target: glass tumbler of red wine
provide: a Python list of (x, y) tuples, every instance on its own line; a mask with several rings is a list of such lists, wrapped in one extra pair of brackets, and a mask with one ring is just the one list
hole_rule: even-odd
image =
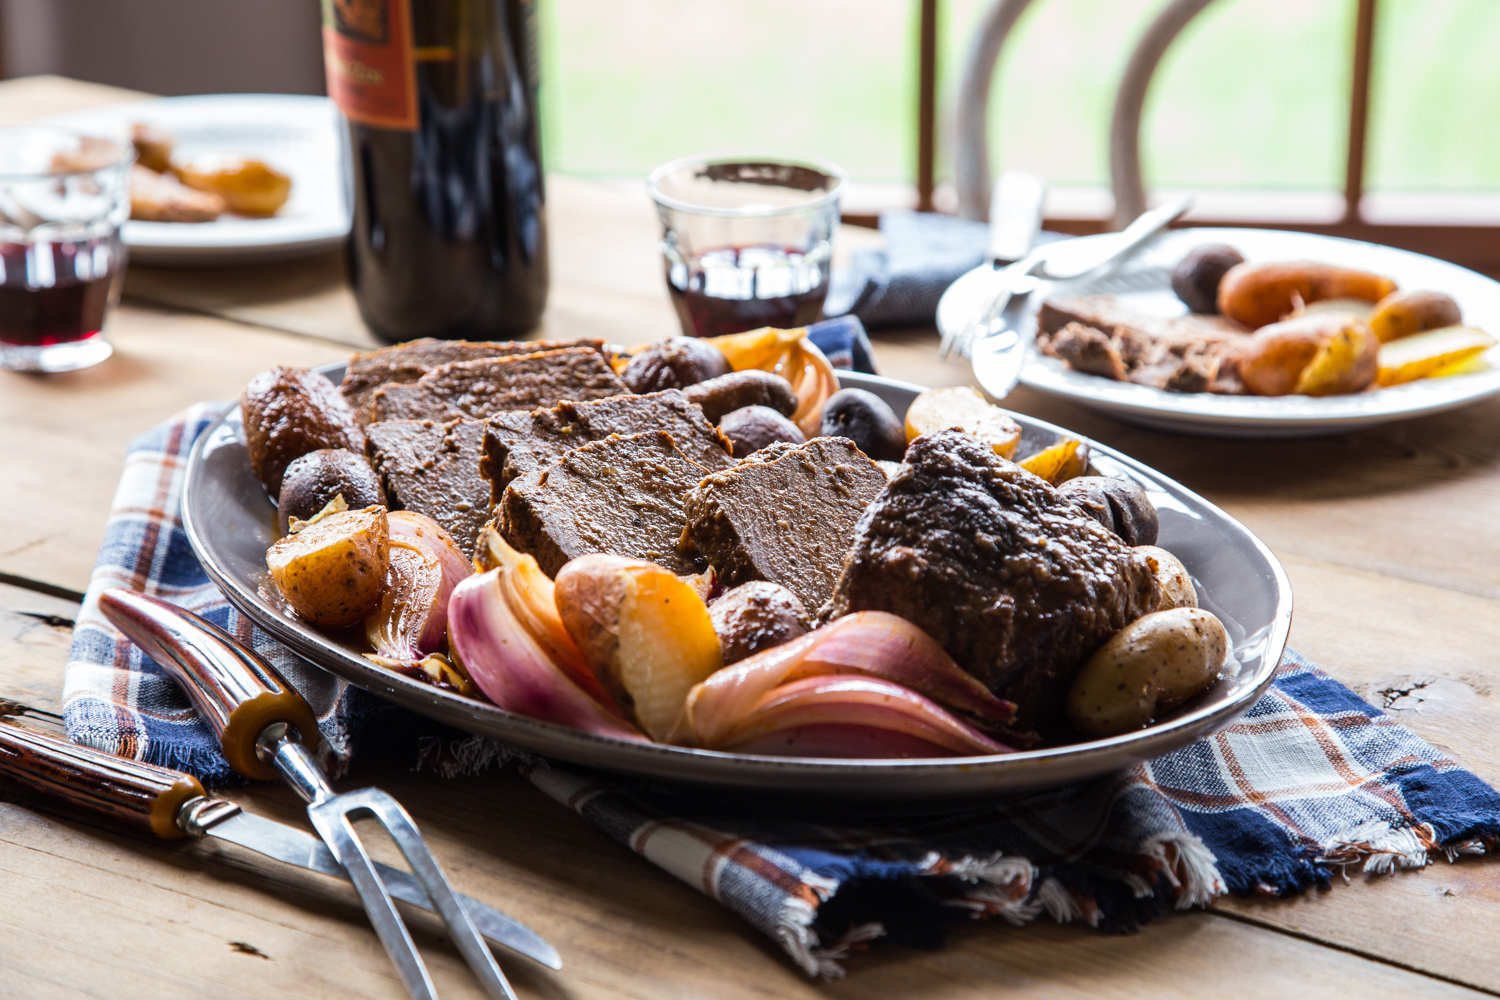
[(655, 202), (664, 232), (661, 246), (668, 289), (686, 335), (709, 337), (768, 327), (792, 329), (818, 321), (828, 289), (832, 241), (839, 219), (839, 200), (848, 179), (842, 168), (815, 158), (785, 158), (745, 154), (691, 156), (661, 165), (648, 177), (648, 190)]
[(101, 332), (107, 310), (118, 298), (126, 263), (126, 250), (119, 233), (130, 209), (128, 183), (134, 152), (121, 144), (43, 127), (0, 129), (0, 367), (13, 371), (58, 372), (90, 367), (109, 357), (112, 350)]

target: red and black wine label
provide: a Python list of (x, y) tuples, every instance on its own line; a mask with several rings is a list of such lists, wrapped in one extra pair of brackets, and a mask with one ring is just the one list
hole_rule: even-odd
[(410, 11), (407, 0), (323, 0), (323, 40), (328, 94), (349, 119), (380, 128), (395, 130), (415, 130), (418, 122)]

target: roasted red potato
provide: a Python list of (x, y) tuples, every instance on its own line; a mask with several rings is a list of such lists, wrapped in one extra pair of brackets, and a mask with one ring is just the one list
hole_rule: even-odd
[(1218, 307), (1222, 314), (1253, 329), (1275, 323), (1292, 314), (1299, 304), (1308, 305), (1321, 300), (1343, 298), (1377, 302), (1396, 291), (1396, 284), (1392, 279), (1372, 273), (1322, 263), (1321, 262), (1245, 263), (1232, 268), (1223, 276), (1218, 289)]

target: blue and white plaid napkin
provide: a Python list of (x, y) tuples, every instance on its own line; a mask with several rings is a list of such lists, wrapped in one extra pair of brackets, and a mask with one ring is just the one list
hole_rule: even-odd
[(514, 756), (534, 785), (640, 854), (719, 901), (775, 940), (810, 976), (837, 976), (850, 951), (879, 939), (934, 945), (953, 921), (996, 916), (1018, 925), (1041, 915), (1112, 929), (1131, 929), (1165, 910), (1205, 905), (1225, 892), (1290, 895), (1352, 867), (1376, 873), (1500, 849), (1500, 794), (1296, 654), (1288, 653), (1269, 692), (1244, 718), (1224, 731), (1122, 774), (938, 817), (816, 821), (682, 804), (598, 775), (588, 775), (443, 730), (312, 668), (263, 634), (229, 606), (203, 573), (186, 542), (178, 515), (184, 464), (193, 441), (222, 407), (202, 404), (133, 441), (68, 661), (65, 718), (70, 738), (108, 752), (186, 770), (211, 783), (235, 780), (212, 738), (172, 680), (115, 632), (98, 612), (97, 595), (107, 587), (126, 586), (182, 604), (215, 622), (274, 662), (314, 705), (335, 760), (371, 754), (376, 743), (404, 745), (391, 732), (429, 733), (424, 755), (440, 773)]

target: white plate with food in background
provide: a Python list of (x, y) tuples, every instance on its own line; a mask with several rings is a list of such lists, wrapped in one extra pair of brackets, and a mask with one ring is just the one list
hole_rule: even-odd
[[(266, 550), (278, 537), (275, 506), (250, 468), (239, 409), (232, 410), (203, 433), (189, 458), (182, 507), (184, 529), (203, 567), (234, 605), (277, 639), (318, 666), (385, 699), (450, 725), (546, 756), (632, 778), (721, 793), (770, 795), (786, 808), (795, 802), (897, 810), (931, 808), (1083, 780), (1115, 771), (1174, 750), (1227, 725), (1253, 705), (1269, 685), (1286, 646), (1293, 602), (1288, 579), (1276, 558), (1249, 530), (1203, 498), (1121, 453), (1095, 445), (1090, 457), (1095, 472), (1134, 480), (1155, 504), (1160, 522), (1159, 545), (1174, 553), (1190, 571), (1200, 605), (1220, 618), (1231, 637), (1232, 654), (1210, 690), (1141, 730), (1108, 738), (991, 756), (899, 759), (818, 758), (726, 752), (616, 738), (530, 718), (372, 664), (356, 645), (313, 627), (291, 613), (267, 573)], [(840, 385), (873, 391), (902, 416), (922, 389), (917, 385), (841, 371)], [(1069, 436), (1060, 428), (1016, 414), (1023, 431), (1022, 450), (1037, 451)], [(343, 364), (318, 369), (336, 382), (343, 377)]]
[[(1315, 261), (1392, 277), (1401, 290), (1433, 290), (1452, 296), (1462, 310), (1463, 324), (1500, 337), (1500, 282), (1436, 258), (1380, 245), (1288, 231), (1229, 228), (1190, 228), (1166, 232), (1116, 268), (1100, 276), (1067, 284), (1039, 282), (1037, 288), (1006, 312), (1007, 322), (1022, 335), (1020, 382), (1128, 422), (1164, 430), (1237, 438), (1293, 438), (1344, 432), (1460, 407), (1500, 392), (1500, 346), (1491, 347), (1466, 372), (1343, 395), (1276, 397), (1175, 392), (1075, 371), (1060, 359), (1044, 355), (1035, 345), (1038, 312), (1047, 294), (1112, 295), (1121, 306), (1158, 317), (1176, 317), (1188, 312), (1171, 288), (1171, 270), (1196, 246), (1217, 242), (1235, 247), (1248, 262)], [(960, 331), (981, 309), (994, 280), (994, 270), (985, 264), (964, 275), (947, 290), (938, 307), (937, 322), (941, 331)], [(1009, 389), (1014, 360), (986, 351), (983, 341), (973, 351), (974, 372), (980, 384), (1001, 395)], [(1109, 234), (1082, 240), (1109, 240)]]
[(164, 98), (106, 106), (48, 118), (45, 124), (130, 144), (131, 126), (144, 123), (167, 132), (174, 140), (174, 157), (241, 156), (259, 160), (292, 178), (288, 201), (271, 217), (255, 218), (225, 214), (210, 222), (126, 222), (123, 234), (133, 262), (152, 265), (207, 266), (258, 263), (307, 256), (341, 247), (352, 223), (342, 176), (339, 119), (336, 107), (327, 98), (295, 95), (228, 94)]

